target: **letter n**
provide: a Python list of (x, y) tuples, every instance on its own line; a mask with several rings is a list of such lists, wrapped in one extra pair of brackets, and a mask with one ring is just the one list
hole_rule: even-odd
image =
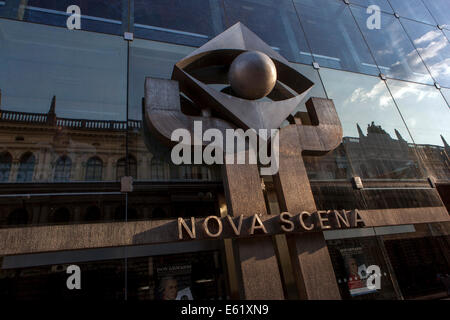
[(191, 239), (195, 239), (196, 238), (195, 219), (194, 217), (191, 217), (191, 223), (192, 229), (190, 229), (183, 218), (178, 218), (178, 229), (179, 239), (182, 240), (183, 238), (183, 229), (186, 231)]

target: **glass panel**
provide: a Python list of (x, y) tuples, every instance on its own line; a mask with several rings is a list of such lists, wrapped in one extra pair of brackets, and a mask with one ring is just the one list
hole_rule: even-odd
[[(79, 7), (81, 16), (80, 23), (81, 30), (87, 30), (113, 34), (123, 34), (122, 21), (122, 17), (126, 17), (126, 13), (122, 13), (122, 9), (129, 7), (122, 4), (128, 1), (126, 0), (27, 0), (23, 1), (17, 0), (0, 1), (0, 16), (21, 20), (56, 26), (67, 28), (68, 23), (73, 25), (73, 20), (68, 18), (77, 12), (68, 10), (70, 6), (75, 5)], [(5, 2), (3, 9), (1, 2)]]
[(72, 162), (70, 158), (66, 156), (61, 156), (56, 162), (54, 176), (54, 178), (53, 178), (55, 182), (60, 182), (69, 181), (70, 179), (71, 172), (72, 166)]
[[(125, 155), (126, 113), (126, 87), (127, 53), (126, 42), (119, 37), (80, 31), (72, 32), (64, 29), (8, 20), (0, 20), (0, 33), (5, 36), (0, 38), (0, 89), (2, 93), (2, 103), (0, 115), (0, 124), (1, 136), (5, 139), (3, 146), (13, 159), (8, 178), (2, 177), (4, 182), (23, 182), (44, 183), (79, 181), (116, 181), (115, 170), (116, 162)], [(97, 160), (94, 167), (91, 160), (94, 156)], [(66, 159), (63, 165), (60, 158)]]
[(431, 15), (428, 10), (423, 3), (422, 0), (389, 0), (392, 7), (396, 13), (403, 17), (434, 25), (436, 25), (436, 23)]
[(35, 166), (36, 160), (35, 156), (31, 153), (27, 152), (21, 158), (19, 164), (19, 168), (17, 174), (16, 182), (32, 182), (34, 177)]
[[(320, 156), (303, 156), (309, 179), (312, 181), (317, 181), (345, 179), (352, 175), (348, 171), (349, 166), (348, 165), (345, 151), (341, 145), (336, 149), (326, 155)], [(297, 117), (302, 117), (301, 114), (306, 112), (305, 102), (309, 100), (310, 97), (319, 97), (326, 98), (326, 96), (318, 71), (309, 66), (298, 64), (292, 64), (293, 68), (297, 69), (302, 74), (312, 81), (314, 85), (311, 90), (294, 112), (293, 115)], [(313, 193), (319, 206), (326, 199), (322, 199), (322, 195), (326, 192), (323, 185), (313, 185)]]
[(362, 6), (366, 8), (370, 6), (371, 5), (375, 5), (379, 6), (381, 10), (386, 12), (389, 13), (393, 13), (393, 11), (387, 0), (350, 0), (350, 3), (355, 4)]
[(0, 182), (8, 182), (11, 169), (12, 161), (12, 157), (10, 153), (8, 152), (2, 152), (0, 155)]
[(392, 80), (388, 80), (388, 85), (416, 144), (424, 166), (428, 169), (429, 173), (441, 179), (450, 179), (450, 164), (448, 156), (448, 141), (450, 141), (450, 113), (449, 108), (439, 91), (434, 87)]
[(442, 88), (441, 91), (449, 107), (450, 107), (450, 89), (444, 88)]
[(294, 3), (298, 12), (313, 53), (315, 60), (322, 66), (377, 75), (379, 72), (359, 30), (346, 4), (327, 0), (295, 0)]
[(328, 97), (333, 100), (342, 124), (344, 133), (343, 144), (351, 165), (352, 171), (362, 178), (385, 179), (406, 179), (420, 177), (420, 173), (417, 168), (417, 161), (411, 139), (399, 113), (383, 81), (376, 77), (367, 76), (321, 68), (320, 72)]
[[(173, 218), (187, 216), (203, 216), (219, 214), (217, 198), (222, 187), (220, 166), (186, 165), (173, 165), (170, 156), (170, 147), (161, 141), (149, 131), (142, 127), (143, 119), (142, 108), (145, 78), (150, 77), (170, 79), (174, 64), (194, 50), (194, 48), (151, 41), (136, 40), (131, 44), (130, 57), (130, 87), (129, 120), (133, 127), (129, 132), (128, 146), (129, 156), (137, 160), (137, 176), (136, 180), (141, 182), (141, 188), (129, 196), (128, 220), (135, 220)], [(173, 185), (162, 189), (153, 186), (171, 181)], [(200, 186), (199, 182), (209, 184)]]
[(224, 0), (226, 20), (226, 25), (229, 27), (240, 21), (278, 52), (288, 60), (309, 64), (312, 62), (311, 54), (309, 50), (296, 13), (294, 7), (290, 1), (284, 0), (279, 1), (273, 0)]
[(155, 137), (148, 132), (144, 132), (142, 125), (142, 106), (144, 95), (144, 89), (145, 77), (152, 77), (170, 79), (174, 64), (194, 50), (194, 48), (168, 44), (151, 41), (135, 40), (132, 44), (131, 50), (130, 91), (129, 120), (133, 127), (129, 133), (129, 155), (137, 159), (138, 163), (138, 171), (137, 180), (152, 180), (157, 181), (166, 180), (193, 180), (214, 181), (221, 180), (220, 169), (214, 166), (203, 167), (201, 166), (176, 166), (171, 164), (170, 153), (169, 147), (162, 143)]
[(444, 30), (442, 30), (447, 38), (447, 39), (450, 43), (450, 30), (442, 29)]
[[(4, 257), (3, 266), (0, 270), (0, 297), (3, 301), (8, 300), (87, 300), (125, 300), (125, 291), (129, 300), (222, 300), (227, 299), (226, 276), (220, 250), (210, 251), (218, 245), (209, 243), (207, 251), (173, 254), (173, 252), (186, 251), (194, 247), (196, 251), (206, 245), (197, 242), (196, 246), (175, 247), (170, 245), (163, 248), (156, 246), (137, 246), (124, 248), (116, 247), (22, 255)], [(70, 275), (67, 271), (69, 265), (78, 266), (80, 271), (80, 284), (81, 290), (68, 290), (67, 281)], [(166, 255), (148, 256), (149, 252), (166, 252)], [(125, 253), (129, 258), (124, 261)]]
[(216, 35), (223, 31), (222, 14), (221, 4), (219, 0), (173, 0), (169, 1), (165, 0), (134, 0), (134, 24), (136, 37), (194, 46), (200, 46)]
[(69, 184), (63, 186), (60, 184), (41, 184), (41, 188), (38, 193), (30, 191), (30, 188), (25, 188), (15, 187), (13, 191), (9, 185), (9, 191), (5, 185), (0, 185), (0, 189), (2, 193), (2, 197), (0, 197), (0, 228), (24, 227), (28, 227), (48, 225), (60, 225), (90, 223), (98, 223), (123, 220), (125, 215), (121, 218), (114, 217), (118, 208), (124, 208), (125, 196), (117, 191), (117, 187), (109, 186), (104, 186), (101, 193), (91, 184), (84, 184), (76, 186)]
[[(375, 237), (367, 237), (363, 238), (353, 238), (347, 239), (327, 240), (327, 244), (341, 295), (342, 299), (360, 300), (397, 299), (392, 282), (391, 275), (386, 264), (385, 259)], [(369, 267), (375, 268), (380, 284), (379, 288), (370, 288), (367, 283), (371, 284), (376, 281), (369, 280), (369, 275), (367, 271)]]
[(226, 300), (225, 279), (219, 252), (209, 252), (189, 253), (176, 255), (149, 257), (128, 259), (128, 300)]
[(0, 2), (0, 17), (9, 17), (11, 15), (10, 11), (12, 10), (6, 6), (6, 1), (12, 2), (8, 0), (3, 0), (1, 1)]
[[(87, 262), (78, 263), (80, 262), (22, 268), (4, 269), (0, 269), (0, 297), (4, 300), (15, 300), (40, 301), (44, 300), (63, 301), (75, 301), (83, 300), (87, 301), (100, 300), (124, 300), (125, 284), (125, 267), (124, 260), (116, 259), (118, 260)], [(67, 284), (68, 278), (73, 272), (67, 273), (67, 270), (70, 265), (77, 265), (80, 269), (80, 290), (75, 289), (69, 290)]]
[(429, 84), (433, 83), (432, 79), (411, 42), (407, 36), (398, 19), (393, 16), (381, 13), (381, 28), (377, 29), (369, 30), (366, 26), (367, 15), (364, 10), (358, 7), (351, 7), (357, 21), (367, 41), (381, 72), (385, 74), (389, 77), (403, 80), (407, 80)]
[(426, 0), (428, 1), (423, 0), (424, 3), (430, 11), (433, 16), (438, 23), (440, 25), (448, 29), (450, 29), (450, 2), (447, 0)]
[(306, 102), (312, 97), (316, 97), (327, 98), (319, 75), (318, 71), (311, 66), (300, 64), (291, 63), (291, 66), (304, 76), (315, 84), (306, 96), (293, 113), (294, 116), (298, 111), (306, 112)]
[(144, 97), (144, 85), (146, 77), (152, 77), (166, 79), (170, 79), (172, 74), (174, 64), (193, 51), (195, 48), (183, 46), (152, 41), (148, 41), (137, 39), (131, 43), (130, 54), (131, 65), (130, 76), (130, 96), (129, 119), (138, 121), (142, 120), (142, 100)]
[(415, 225), (416, 232), (407, 234), (387, 235), (382, 237), (400, 288), (405, 299), (445, 299), (450, 295), (449, 286), (449, 279), (450, 270), (447, 258), (450, 251), (450, 237), (446, 235), (433, 236), (428, 226), (424, 224), (419, 225)]
[(411, 38), (414, 44), (435, 80), (442, 86), (446, 87), (450, 87), (450, 43), (444, 35), (438, 28), (420, 23), (403, 19), (401, 19), (401, 22), (405, 28), (408, 34)]

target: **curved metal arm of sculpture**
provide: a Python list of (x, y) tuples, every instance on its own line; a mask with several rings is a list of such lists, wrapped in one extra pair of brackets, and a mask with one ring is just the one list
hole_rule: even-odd
[[(149, 129), (155, 134), (161, 138), (166, 142), (171, 142), (171, 136), (174, 130), (179, 129), (184, 129), (189, 130), (193, 139), (194, 125), (194, 121), (202, 121), (203, 131), (212, 128), (220, 130), (225, 137), (225, 130), (235, 128), (230, 123), (218, 118), (207, 116), (190, 116), (185, 114), (181, 111), (179, 86), (178, 81), (152, 78), (147, 77), (145, 83), (145, 97), (144, 118)], [(204, 146), (209, 142), (203, 142)]]
[(332, 100), (323, 98), (309, 98), (306, 104), (309, 117), (312, 125), (296, 124), (299, 140), (304, 155), (322, 155), (338, 147), (342, 141), (343, 133), (342, 127), (333, 102)]

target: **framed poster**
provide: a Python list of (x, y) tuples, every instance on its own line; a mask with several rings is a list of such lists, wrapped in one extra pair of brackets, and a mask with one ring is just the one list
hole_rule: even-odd
[(192, 264), (171, 264), (173, 265), (160, 266), (156, 267), (156, 283), (155, 290), (156, 288), (155, 297), (159, 300), (193, 300), (193, 297), (191, 289), (192, 281), (191, 277), (192, 269)]
[(363, 252), (363, 247), (350, 247), (352, 248), (339, 249), (343, 259), (346, 271), (347, 276), (346, 280), (349, 291), (351, 296), (355, 296), (367, 294), (371, 293), (376, 292), (376, 289), (372, 289), (368, 288), (367, 284), (367, 280), (368, 276), (366, 271), (368, 266), (366, 257)]

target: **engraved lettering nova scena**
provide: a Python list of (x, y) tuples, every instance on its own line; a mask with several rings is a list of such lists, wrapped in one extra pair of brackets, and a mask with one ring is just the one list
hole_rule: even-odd
[(277, 216), (255, 214), (251, 216), (243, 216), (243, 215), (232, 217), (228, 215), (224, 217), (220, 217), (212, 215), (205, 218), (198, 218), (192, 217), (188, 219), (182, 218), (178, 218), (178, 239), (220, 238), (246, 237), (261, 234), (272, 234), (315, 231), (362, 227), (366, 226), (364, 219), (362, 218), (357, 208), (353, 210), (327, 210), (311, 212), (304, 211), (297, 214), (292, 214), (288, 212), (284, 212)]

